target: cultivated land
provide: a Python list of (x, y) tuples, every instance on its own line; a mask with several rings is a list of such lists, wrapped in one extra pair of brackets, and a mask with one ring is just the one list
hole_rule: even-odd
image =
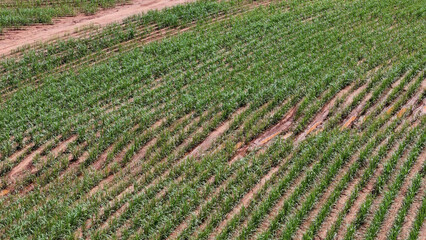
[[(54, 18), (49, 17), (48, 21), (35, 20), (29, 16), (27, 26), (20, 26), (23, 24), (13, 20), (15, 16), (18, 20), (28, 9), (21, 6), (24, 2), (20, 2), (20, 11), (6, 14), (0, 16), (4, 18), (4, 30), (0, 37), (1, 44), (0, 47), (0, 55), (6, 55), (23, 48), (28, 48), (30, 45), (42, 43), (53, 39), (73, 36), (76, 32), (105, 26), (114, 23), (118, 23), (131, 16), (145, 12), (149, 10), (157, 10), (194, 0), (137, 0), (131, 1), (113, 8), (105, 8), (101, 10), (97, 9), (96, 13), (92, 14), (84, 13), (79, 13), (83, 5), (89, 3), (107, 7), (106, 1), (102, 4), (95, 1), (79, 1), (71, 0), (74, 4), (72, 8), (73, 12), (68, 14), (77, 16), (72, 17)], [(62, 2), (58, 1), (47, 1), (52, 2), (52, 6), (66, 7), (69, 1)], [(4, 10), (16, 9), (16, 6), (9, 7)], [(50, 7), (42, 5), (44, 10)], [(30, 7), (31, 12), (37, 8)], [(64, 16), (58, 13), (53, 16)]]
[(36, 24), (48, 24), (52, 23), (54, 18), (75, 15), (79, 13), (83, 13), (88, 15), (93, 14), (103, 8), (107, 8), (115, 6), (117, 4), (122, 4), (128, 2), (127, 0), (92, 0), (90, 1), (84, 0), (12, 0), (2, 0), (0, 3), (0, 33), (5, 29), (18, 28), (24, 26)]
[(63, 37), (6, 54), (2, 59), (0, 70), (0, 234), (2, 239), (80, 239), (426, 239), (426, 195), (426, 79), (424, 75), (426, 63), (426, 1), (399, 0), (359, 1), (316, 0), (258, 1), (199, 1), (127, 18), (121, 23), (98, 28), (85, 28)]

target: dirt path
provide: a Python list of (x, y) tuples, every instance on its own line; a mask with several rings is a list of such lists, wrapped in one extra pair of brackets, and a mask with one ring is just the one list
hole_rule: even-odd
[(54, 25), (36, 25), (24, 28), (21, 30), (6, 31), (0, 41), (0, 55), (6, 55), (19, 48), (42, 41), (44, 41), (63, 36), (71, 33), (76, 29), (91, 25), (104, 26), (115, 22), (119, 22), (133, 15), (134, 15), (151, 10), (157, 10), (188, 2), (195, 1), (193, 0), (133, 0), (132, 3), (124, 5), (118, 6), (114, 8), (102, 10), (93, 15), (87, 16), (82, 14), (72, 17), (67, 17), (54, 20)]

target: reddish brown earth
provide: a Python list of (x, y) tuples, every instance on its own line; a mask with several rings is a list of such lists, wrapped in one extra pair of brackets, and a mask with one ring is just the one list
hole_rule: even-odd
[(15, 50), (31, 44), (60, 37), (73, 33), (76, 29), (85, 27), (91, 25), (100, 26), (104, 26), (115, 22), (119, 22), (131, 16), (152, 10), (159, 10), (167, 7), (171, 7), (175, 5), (193, 1), (194, 0), (133, 0), (130, 4), (119, 6), (109, 9), (102, 10), (93, 15), (88, 16), (81, 14), (74, 17), (68, 17), (55, 20), (53, 25), (36, 25), (24, 28), (22, 30), (10, 31), (5, 32), (0, 41), (0, 55), (5, 55), (9, 54)]
[(53, 142), (54, 141), (49, 141), (51, 142), (48, 142), (43, 145), (24, 158), (21, 162), (10, 171), (9, 176), (10, 182), (15, 182), (17, 176), (21, 174), (23, 171), (28, 170), (28, 169), (32, 162), (35, 156), (42, 153), (47, 146)]
[(350, 85), (343, 89), (332, 98), (321, 110), (315, 117), (311, 124), (310, 124), (302, 134), (300, 134), (296, 141), (296, 143), (303, 141), (306, 137), (326, 120), (330, 112), (330, 110), (335, 104), (337, 100), (341, 98), (350, 91), (350, 90), (352, 86)]
[(253, 142), (250, 147), (252, 149), (265, 144), (271, 140), (276, 136), (284, 132), (289, 129), (289, 128), (293, 122), (295, 113), (296, 113), (297, 107), (293, 107), (278, 124), (269, 129), (259, 137), (255, 140)]
[[(237, 143), (236, 147), (237, 151), (233, 158), (230, 160), (228, 164), (231, 165), (236, 161), (242, 158), (247, 155), (247, 153), (256, 149), (264, 146), (273, 139), (277, 136), (284, 132), (288, 131), (292, 125), (294, 121), (294, 117), (298, 106), (294, 106), (288, 111), (281, 121), (267, 130), (262, 134), (258, 137), (253, 140), (248, 144), (243, 147), (243, 142)], [(282, 138), (284, 139), (288, 138), (293, 134), (288, 133)]]
[(220, 136), (221, 136), (228, 130), (232, 123), (232, 119), (243, 112), (249, 107), (247, 106), (244, 107), (239, 109), (234, 113), (232, 118), (221, 125), (215, 130), (209, 134), (209, 136), (200, 144), (196, 147), (188, 154), (186, 158), (195, 158), (201, 155), (207, 151)]

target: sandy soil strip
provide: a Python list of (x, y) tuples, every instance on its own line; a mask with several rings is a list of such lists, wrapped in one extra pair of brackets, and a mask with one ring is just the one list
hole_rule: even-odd
[(210, 134), (203, 142), (190, 152), (187, 156), (187, 158), (194, 158), (198, 157), (208, 150), (213, 144), (217, 138), (218, 138), (228, 129), (231, 124), (231, 121), (227, 121), (212, 132)]
[(296, 233), (295, 234), (295, 239), (301, 239), (312, 223), (317, 215), (320, 211), (322, 207), (327, 201), (333, 192), (337, 185), (355, 162), (359, 157), (359, 152), (357, 152), (357, 153), (353, 155), (349, 162), (345, 164), (345, 166), (341, 169), (333, 182), (323, 195), (314, 206), (309, 214), (300, 226)]
[[(62, 142), (56, 147), (50, 151), (50, 154), (54, 156), (55, 157), (57, 157), (66, 150), (69, 144), (73, 142), (77, 139), (77, 135), (73, 135), (65, 141)], [(31, 170), (31, 172), (32, 174), (40, 170), (35, 168)], [(44, 157), (43, 156), (43, 161), (47, 159), (48, 155)]]
[(234, 113), (233, 114), (231, 118), (225, 122), (212, 132), (210, 133), (206, 139), (189, 153), (184, 159), (193, 158), (199, 157), (200, 155), (208, 150), (219, 137), (223, 135), (229, 128), (232, 123), (232, 120), (243, 112), (249, 107), (247, 106), (244, 107), (239, 109)]
[(303, 133), (300, 134), (296, 140), (296, 143), (303, 141), (306, 137), (308, 135), (324, 122), (328, 116), (330, 109), (334, 106), (336, 101), (341, 98), (345, 95), (351, 90), (352, 86), (353, 85), (348, 85), (343, 89), (336, 94), (334, 96), (331, 100), (322, 107), (321, 111), (317, 114), (312, 122), (306, 129)]
[(360, 103), (350, 114), (344, 121), (342, 128), (347, 128), (351, 126), (360, 115), (363, 109), (371, 98), (373, 93), (369, 92)]
[[(236, 161), (246, 156), (248, 152), (255, 150), (257, 148), (262, 147), (274, 138), (280, 134), (289, 130), (292, 125), (294, 121), (294, 116), (298, 106), (294, 106), (287, 112), (281, 121), (267, 130), (265, 132), (255, 139), (249, 144), (241, 148), (242, 143), (238, 143), (236, 147), (238, 149), (236, 153), (229, 162), (229, 165), (232, 165)], [(292, 136), (288, 134), (284, 136), (287, 138)]]
[(31, 143), (29, 144), (23, 148), (19, 150), (14, 152), (11, 156), (2, 162), (0, 162), (0, 166), (4, 166), (1, 164), (5, 164), (7, 162), (12, 163), (17, 161), (20, 156), (24, 154), (36, 144), (33, 143)]
[[(34, 145), (34, 143), (33, 142), (25, 144), (25, 146), (19, 149), (15, 148), (15, 152), (13, 153), (8, 157), (5, 157), (9, 159), (9, 161), (13, 162), (17, 160), (19, 156), (20, 156), (25, 153), (28, 149), (33, 147)], [(2, 155), (0, 153), (0, 159)], [(24, 142), (27, 142), (25, 139)]]
[(271, 140), (276, 136), (284, 132), (289, 129), (294, 120), (294, 116), (296, 112), (297, 108), (296, 106), (292, 108), (291, 108), (281, 121), (277, 124), (268, 130), (259, 137), (253, 141), (253, 142), (249, 148), (252, 149), (264, 145)]
[(17, 49), (27, 45), (63, 36), (71, 33), (75, 31), (75, 29), (84, 27), (88, 25), (104, 26), (115, 22), (119, 22), (131, 16), (152, 10), (157, 10), (192, 1), (194, 0), (134, 0), (131, 4), (123, 5), (110, 9), (102, 10), (93, 15), (88, 16), (81, 14), (74, 17), (68, 17), (55, 20), (53, 25), (34, 25), (18, 31), (8, 31), (2, 36), (4, 39), (0, 41), (0, 55), (8, 54)]
[[(12, 169), (8, 175), (10, 182), (15, 182), (17, 177), (23, 173), (23, 171), (27, 170), (30, 166), (35, 156), (42, 153), (48, 145), (54, 142), (54, 140), (52, 140), (47, 142), (27, 156), (16, 166)], [(60, 136), (56, 138), (58, 139), (62, 136)]]

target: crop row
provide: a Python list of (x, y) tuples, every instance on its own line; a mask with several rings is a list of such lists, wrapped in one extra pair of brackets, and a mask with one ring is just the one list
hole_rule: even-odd
[[(418, 8), (406, 1), (397, 9), (390, 3), (318, 1), (307, 4), (303, 1), (289, 1), (242, 12), (224, 21), (211, 22), (204, 33), (195, 28), (159, 42), (149, 43), (131, 51), (119, 53), (110, 59), (90, 65), (78, 66), (78, 71), (42, 77), (43, 86), (19, 88), (3, 103), (0, 126), (7, 131), (1, 135), (2, 151), (1, 174), (5, 189), (11, 192), (0, 200), (2, 205), (0, 221), (2, 235), (11, 238), (22, 236), (42, 237), (48, 234), (62, 238), (76, 236), (101, 239), (108, 237), (162, 239), (167, 237), (204, 239), (211, 238), (281, 237), (285, 239), (300, 236), (298, 229), (303, 225), (309, 230), (304, 237), (308, 239), (323, 231), (333, 208), (343, 191), (351, 190), (337, 218), (331, 222), (330, 238), (336, 234), (354, 236), (359, 228), (355, 223), (365, 221), (366, 214), (375, 216), (366, 232), (375, 235), (390, 204), (398, 194), (407, 174), (422, 152), (421, 140), (411, 149), (406, 147), (417, 139), (416, 133), (424, 131), (424, 122), (415, 119), (412, 111), (400, 114), (405, 107), (417, 108), (423, 100), (424, 61), (420, 42), (422, 27), (418, 18), (407, 21), (401, 11), (416, 14)], [(342, 221), (358, 208), (349, 209), (365, 186), (377, 180), (374, 192), (366, 198), (370, 206), (364, 204), (347, 234), (341, 230)], [(347, 117), (353, 115), (357, 120), (353, 130), (341, 131)], [(397, 179), (399, 160), (403, 156), (407, 163)], [(287, 139), (264, 146), (278, 134)], [(11, 177), (17, 170), (21, 175), (17, 182), (10, 182)], [(394, 15), (401, 18), (400, 24), (392, 29)], [(371, 11), (383, 20), (378, 22), (370, 16)], [(320, 208), (317, 215), (311, 215), (313, 208)], [(28, 171), (18, 171), (27, 162)], [(385, 195), (382, 188), (394, 190)], [(309, 224), (304, 222), (307, 216), (313, 219)], [(383, 163), (382, 171), (374, 171)], [(17, 159), (14, 154), (23, 150)], [(333, 187), (331, 195), (325, 192)]]

